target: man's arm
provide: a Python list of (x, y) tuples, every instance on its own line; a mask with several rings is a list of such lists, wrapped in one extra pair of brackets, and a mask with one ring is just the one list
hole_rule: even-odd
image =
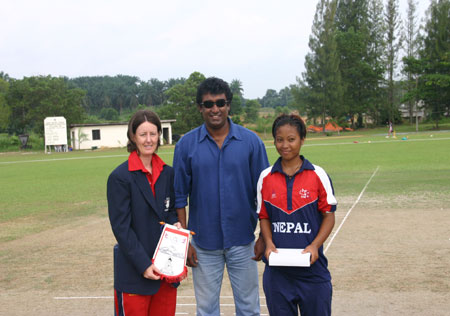
[[(192, 267), (197, 267), (198, 261), (196, 251), (194, 247), (190, 244), (189, 245), (187, 259), (187, 266)], [(186, 229), (187, 227), (186, 219), (187, 217), (186, 212), (186, 208), (184, 207), (182, 208), (177, 208), (176, 210), (178, 217), (178, 219), (182, 227), (182, 228)]]
[(178, 221), (179, 221), (182, 227), (182, 228), (187, 229), (187, 225), (186, 220), (187, 216), (186, 215), (186, 208), (184, 207), (182, 208), (177, 208), (176, 211), (178, 217)]

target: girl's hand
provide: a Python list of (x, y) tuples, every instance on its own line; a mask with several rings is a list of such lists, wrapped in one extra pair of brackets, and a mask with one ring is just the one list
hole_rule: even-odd
[(311, 265), (317, 261), (318, 257), (318, 247), (312, 244), (311, 244), (305, 248), (302, 252), (303, 253), (309, 253), (311, 254), (310, 263)]
[(269, 259), (270, 253), (273, 252), (278, 253), (278, 251), (273, 243), (269, 243), (271, 244), (266, 244), (265, 256), (268, 261)]
[(172, 225), (176, 226), (177, 229), (181, 229), (182, 228), (182, 224), (181, 226), (180, 222), (177, 222)]
[(157, 267), (153, 264), (152, 264), (145, 270), (143, 274), (144, 278), (150, 279), (153, 280), (158, 280), (160, 279), (160, 275), (161, 273)]

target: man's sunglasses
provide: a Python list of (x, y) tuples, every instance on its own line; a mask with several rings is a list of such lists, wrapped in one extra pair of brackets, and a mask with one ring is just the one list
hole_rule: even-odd
[(215, 103), (219, 108), (223, 107), (229, 103), (227, 100), (223, 99), (219, 99), (215, 101), (209, 101), (211, 100), (205, 101), (202, 103), (200, 104), (206, 108), (212, 108), (214, 105)]

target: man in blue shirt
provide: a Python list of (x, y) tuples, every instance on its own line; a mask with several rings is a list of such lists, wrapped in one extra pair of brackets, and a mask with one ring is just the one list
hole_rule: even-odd
[(181, 225), (186, 228), (186, 205), (189, 197), (189, 223), (188, 228), (196, 233), (189, 249), (187, 263), (192, 269), (197, 306), (197, 315), (220, 315), (220, 292), (224, 269), (226, 264), (233, 292), (236, 311), (236, 315), (260, 315), (257, 265), (254, 260), (260, 260), (265, 247), (261, 237), (255, 244), (254, 232), (258, 219), (256, 207), (257, 182), (261, 171), (269, 166), (264, 144), (258, 136), (249, 130), (232, 122), (228, 116), (233, 95), (227, 83), (220, 79), (212, 77), (207, 79), (199, 85), (196, 99), (199, 110), (204, 120), (204, 124), (185, 134), (177, 144), (174, 152), (175, 188), (176, 199), (175, 204)]

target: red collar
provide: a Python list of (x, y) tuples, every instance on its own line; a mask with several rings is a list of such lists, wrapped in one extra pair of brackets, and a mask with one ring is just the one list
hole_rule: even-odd
[[(129, 155), (128, 162), (128, 170), (131, 171), (135, 171), (140, 170), (145, 173), (149, 173), (144, 166), (136, 151), (134, 151)], [(152, 162), (151, 160), (152, 168), (152, 174), (153, 182), (156, 182), (156, 180), (163, 169), (163, 168), (165, 164), (163, 160), (155, 153), (152, 156)]]

